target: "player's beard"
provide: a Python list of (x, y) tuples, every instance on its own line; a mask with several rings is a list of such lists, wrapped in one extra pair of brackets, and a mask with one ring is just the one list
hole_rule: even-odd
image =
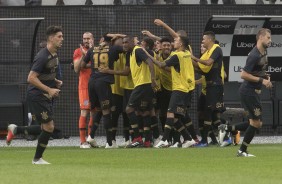
[(267, 49), (268, 48), (270, 44), (263, 44), (264, 49)]

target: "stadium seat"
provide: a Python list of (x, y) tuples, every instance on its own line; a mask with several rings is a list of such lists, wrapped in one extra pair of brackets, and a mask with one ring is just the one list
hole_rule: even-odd
[(20, 94), (19, 87), (18, 85), (8, 85), (4, 84), (6, 85), (0, 85), (0, 129), (6, 129), (8, 124), (13, 123), (17, 124), (18, 125), (24, 125), (24, 123), (27, 118), (27, 109), (25, 103), (22, 102), (20, 98)]
[(281, 126), (282, 124), (282, 92), (281, 94), (282, 88), (282, 82), (278, 81), (280, 82), (275, 82), (274, 89), (274, 106), (275, 111), (274, 116), (275, 122), (275, 126)]

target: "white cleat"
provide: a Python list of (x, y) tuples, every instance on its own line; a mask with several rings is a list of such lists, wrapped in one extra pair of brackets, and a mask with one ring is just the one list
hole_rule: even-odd
[(132, 143), (130, 142), (132, 141), (128, 140), (123, 143), (121, 143), (123, 144), (119, 146), (123, 147), (126, 147)]
[(99, 146), (94, 138), (93, 140), (90, 135), (88, 136), (86, 141), (90, 144), (90, 146), (95, 148), (99, 148)]
[(174, 144), (169, 147), (170, 148), (181, 148), (181, 144), (179, 142), (175, 142)]
[(219, 133), (218, 136), (219, 136), (218, 139), (220, 140), (218, 140), (220, 145), (223, 143), (225, 135), (226, 135), (226, 131), (227, 125), (226, 124), (222, 124), (218, 126)]
[(46, 161), (41, 158), (40, 159), (36, 161), (32, 160), (32, 164), (41, 165), (45, 165), (50, 164), (50, 163)]
[(153, 147), (158, 148), (166, 148), (170, 145), (169, 144), (167, 140), (166, 141), (160, 140), (158, 144), (155, 146)]
[(238, 150), (237, 155), (237, 157), (255, 157), (255, 155), (250, 154), (246, 152), (244, 152), (240, 150)]
[(193, 146), (197, 143), (192, 139), (191, 141), (186, 141), (182, 144), (182, 148), (188, 148)]
[(229, 139), (223, 141), (220, 145), (220, 147), (226, 147), (231, 145), (232, 143), (232, 142), (231, 138), (227, 138)]
[(155, 146), (161, 141), (162, 137), (163, 136), (159, 136), (158, 138), (153, 140), (154, 144), (153, 146)]
[(116, 145), (116, 141), (113, 140), (112, 142), (112, 146), (110, 146), (107, 142), (105, 148), (106, 149), (114, 149), (118, 148), (117, 143)]
[(81, 143), (80, 148), (85, 149), (87, 149), (91, 148), (91, 145), (87, 142), (83, 142), (85, 143)]
[(7, 135), (6, 140), (6, 144), (9, 145), (10, 145), (12, 140), (13, 140), (16, 133), (16, 131), (17, 125), (13, 124), (10, 124), (7, 129), (8, 134)]

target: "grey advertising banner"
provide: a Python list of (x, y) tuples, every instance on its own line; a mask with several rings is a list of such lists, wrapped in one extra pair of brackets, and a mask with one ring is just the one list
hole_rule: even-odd
[(208, 23), (206, 24), (205, 31), (211, 31), (215, 32), (216, 38), (219, 42), (219, 44), (223, 50), (225, 71), (227, 72), (227, 81), (242, 81), (240, 77), (240, 73), (241, 69), (245, 66), (246, 60), (249, 53), (256, 45), (256, 35), (259, 29), (263, 28), (267, 28), (271, 30), (272, 34), (272, 42), (270, 46), (267, 51), (268, 53), (268, 58), (269, 62), (268, 67), (268, 72), (271, 76), (271, 81), (282, 81), (282, 17), (276, 16), (214, 16), (209, 19)]

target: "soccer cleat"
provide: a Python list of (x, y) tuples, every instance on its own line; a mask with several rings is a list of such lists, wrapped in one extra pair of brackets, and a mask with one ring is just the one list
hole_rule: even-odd
[(248, 153), (249, 152), (244, 152), (240, 150), (238, 150), (237, 155), (237, 157), (254, 157), (256, 156)]
[(10, 124), (7, 129), (8, 131), (6, 139), (6, 144), (9, 145), (11, 144), (11, 142), (13, 139), (15, 135), (16, 131), (17, 125), (13, 124)]
[(91, 146), (88, 142), (85, 142), (80, 144), (80, 148), (84, 149), (88, 149), (92, 147)]
[(152, 146), (151, 142), (150, 141), (146, 141), (145, 143), (144, 141), (143, 147), (146, 148), (151, 148)]
[(46, 161), (41, 158), (40, 159), (36, 160), (38, 161), (32, 160), (32, 164), (41, 165), (43, 165), (50, 164), (50, 163)]
[(154, 139), (153, 143), (154, 141), (154, 146), (155, 146), (160, 142), (162, 137), (160, 135), (157, 139)]
[(232, 136), (233, 138), (233, 142), (232, 140), (233, 144), (234, 145), (238, 145), (240, 141), (240, 131), (238, 131), (237, 134)]
[(232, 142), (231, 138), (227, 138), (229, 139), (223, 141), (220, 145), (220, 147), (224, 147), (228, 146), (232, 144)]
[(208, 147), (208, 143), (204, 143), (200, 142), (196, 144), (194, 144), (194, 147), (203, 148), (204, 147)]
[(124, 147), (125, 147), (129, 145), (130, 143), (131, 145), (131, 141), (129, 140), (126, 141), (119, 146)]
[(169, 144), (167, 140), (165, 141), (162, 140), (160, 141), (159, 142), (155, 147), (156, 148), (166, 148), (170, 145)]
[(90, 135), (88, 136), (86, 141), (90, 144), (90, 146), (95, 148), (99, 148), (99, 146), (94, 138), (93, 140)]
[(188, 140), (186, 141), (182, 144), (182, 148), (188, 148), (193, 146), (197, 143), (193, 140), (189, 141)]
[(112, 145), (110, 146), (107, 142), (105, 148), (108, 149), (113, 149), (118, 148), (118, 147), (115, 140), (112, 140)]
[(169, 147), (170, 148), (181, 148), (182, 147), (181, 143), (177, 142), (174, 143), (174, 144)]
[(143, 141), (141, 137), (142, 136), (135, 138), (134, 138), (132, 142), (132, 143), (125, 147), (128, 148), (133, 148), (142, 147), (143, 145)]
[(218, 126), (219, 134), (218, 133), (219, 139), (218, 137), (219, 141), (219, 144), (222, 144), (224, 140), (225, 134), (226, 136), (226, 131), (227, 125), (226, 124), (222, 124)]

